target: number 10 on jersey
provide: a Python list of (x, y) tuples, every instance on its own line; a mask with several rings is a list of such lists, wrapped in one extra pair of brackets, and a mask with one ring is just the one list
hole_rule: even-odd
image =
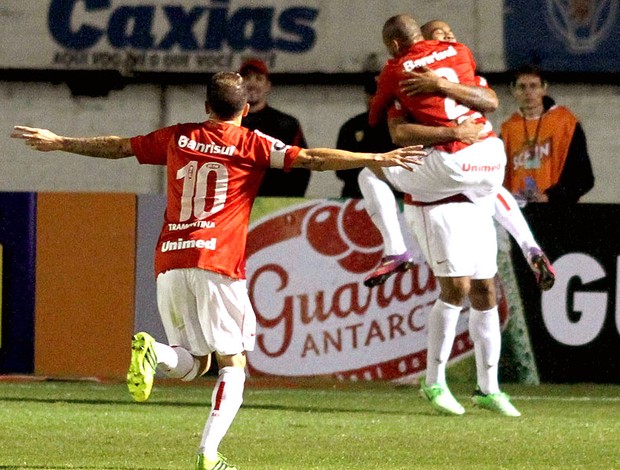
[(216, 162), (208, 162), (201, 165), (196, 161), (189, 161), (186, 165), (178, 170), (176, 176), (176, 180), (183, 180), (183, 186), (181, 199), (179, 219), (180, 222), (189, 221), (193, 216), (193, 220), (203, 220), (222, 209), (226, 200), (228, 184), (228, 170), (224, 165)]

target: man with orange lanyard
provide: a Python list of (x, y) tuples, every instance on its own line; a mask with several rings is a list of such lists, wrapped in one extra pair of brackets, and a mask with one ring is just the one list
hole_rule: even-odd
[(546, 202), (560, 204), (574, 204), (594, 186), (594, 177), (591, 163), (588, 153), (585, 134), (579, 121), (567, 107), (557, 105), (547, 94), (548, 83), (543, 79), (540, 71), (531, 66), (525, 66), (517, 71), (511, 89), (519, 109), (503, 122), (501, 128), (501, 135), (504, 142), (508, 160), (506, 168), (505, 185), (515, 197), (526, 202)]

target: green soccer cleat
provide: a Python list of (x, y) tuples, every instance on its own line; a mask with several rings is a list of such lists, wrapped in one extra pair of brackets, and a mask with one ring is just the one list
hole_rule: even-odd
[(222, 455), (218, 453), (218, 459), (213, 461), (209, 461), (204, 454), (197, 454), (196, 459), (196, 470), (236, 470), (238, 468), (228, 463), (228, 462)]
[(420, 383), (421, 387), (419, 392), (421, 397), (429, 401), (433, 409), (445, 415), (455, 415), (459, 416), (464, 414), (465, 410), (461, 404), (457, 401), (450, 391), (447, 385), (443, 384), (435, 384), (427, 387), (423, 378)]
[(141, 332), (134, 335), (132, 339), (132, 349), (130, 366), (127, 375), (127, 384), (129, 392), (135, 401), (140, 402), (146, 401), (150, 396), (153, 385), (157, 361), (155, 351), (153, 345), (155, 342), (154, 338), (145, 332)]
[(522, 415), (512, 404), (508, 395), (502, 392), (483, 394), (478, 387), (476, 388), (472, 400), (475, 406), (510, 417), (518, 417)]

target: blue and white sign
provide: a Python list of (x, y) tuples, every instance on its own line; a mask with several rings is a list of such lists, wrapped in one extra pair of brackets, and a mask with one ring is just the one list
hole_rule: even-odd
[(503, 69), (502, 44), (499, 40), (502, 23), (502, 2), (493, 2), (481, 9), (482, 0), (451, 0), (447, 2), (418, 2), (414, 6), (410, 0), (392, 0), (388, 2), (313, 0), (1, 0), (0, 5), (0, 69), (67, 70), (117, 70), (122, 73), (153, 72), (207, 73), (236, 69), (247, 56), (260, 56), (274, 73), (357, 73), (380, 68), (389, 55), (381, 39), (381, 27), (390, 16), (401, 13), (410, 13), (422, 23), (438, 17), (452, 23), (459, 39), (471, 48), (480, 67), (487, 71)]

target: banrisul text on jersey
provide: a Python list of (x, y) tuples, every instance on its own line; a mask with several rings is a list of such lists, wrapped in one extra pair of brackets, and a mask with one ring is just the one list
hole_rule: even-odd
[(180, 148), (187, 148), (196, 152), (212, 154), (231, 155), (231, 157), (237, 148), (234, 146), (223, 146), (215, 144), (211, 142), (205, 143), (201, 143), (182, 135), (179, 138), (177, 143)]

